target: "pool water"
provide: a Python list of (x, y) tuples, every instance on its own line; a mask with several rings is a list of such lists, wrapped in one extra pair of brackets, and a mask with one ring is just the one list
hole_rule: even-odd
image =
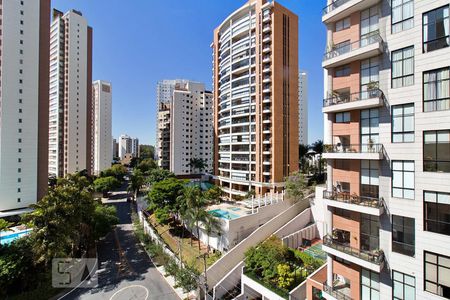
[(209, 213), (216, 217), (218, 217), (224, 219), (229, 219), (229, 220), (238, 218), (240, 216), (236, 214), (234, 214), (225, 210), (219, 209), (215, 209), (210, 211), (209, 212)]
[(30, 229), (19, 232), (10, 234), (2, 236), (0, 236), (0, 244), (4, 245), (9, 244), (15, 240), (24, 236), (28, 234), (31, 230)]

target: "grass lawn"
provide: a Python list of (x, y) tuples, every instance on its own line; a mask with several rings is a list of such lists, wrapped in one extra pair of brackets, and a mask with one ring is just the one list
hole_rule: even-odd
[[(203, 258), (198, 258), (201, 254), (207, 253), (206, 245), (202, 245), (200, 252), (198, 246), (198, 241), (195, 237), (191, 247), (190, 233), (186, 230), (184, 230), (184, 236), (185, 237), (181, 238), (182, 234), (182, 226), (178, 223), (173, 222), (168, 225), (162, 225), (157, 222), (154, 215), (151, 215), (149, 220), (158, 233), (173, 252), (179, 255), (179, 240), (181, 240), (181, 251), (183, 263), (192, 264), (196, 267), (198, 271), (203, 272), (204, 268)], [(207, 267), (209, 267), (212, 263), (220, 257), (210, 254), (210, 256), (207, 260)]]

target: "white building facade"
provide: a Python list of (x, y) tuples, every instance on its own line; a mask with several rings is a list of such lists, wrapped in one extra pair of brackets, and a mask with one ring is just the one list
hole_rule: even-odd
[(308, 74), (304, 71), (300, 71), (299, 74), (299, 144), (308, 145)]
[(118, 152), (120, 160), (124, 159), (126, 153), (127, 154), (132, 153), (132, 138), (129, 136), (124, 134), (119, 137), (118, 148)]
[(93, 120), (94, 122), (93, 126), (94, 134), (94, 174), (98, 174), (102, 171), (111, 167), (111, 163), (113, 158), (112, 135), (112, 87), (111, 83), (104, 81), (98, 80), (93, 83), (93, 94), (94, 116)]
[(8, 0), (0, 2), (0, 133), (0, 217), (18, 213), (44, 196), (47, 190), (48, 146), (48, 68), (49, 31), (50, 21), (50, 1), (37, 1), (33, 0), (15, 1)]
[(92, 28), (88, 26), (87, 22), (80, 12), (72, 10), (64, 14), (54, 9), (50, 40), (50, 87), (49, 132), (49, 174), (58, 177), (84, 170), (92, 172), (93, 159), (92, 150), (92, 120), (93, 116), (92, 105)]

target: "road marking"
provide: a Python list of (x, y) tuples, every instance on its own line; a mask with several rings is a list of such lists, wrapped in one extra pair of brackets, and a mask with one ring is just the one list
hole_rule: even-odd
[(119, 293), (127, 289), (132, 288), (140, 288), (144, 289), (146, 294), (144, 299), (143, 297), (143, 300), (149, 299), (148, 298), (149, 294), (149, 290), (145, 287), (141, 285), (132, 285), (122, 288), (113, 294), (109, 299), (109, 300), (113, 300), (114, 297)]

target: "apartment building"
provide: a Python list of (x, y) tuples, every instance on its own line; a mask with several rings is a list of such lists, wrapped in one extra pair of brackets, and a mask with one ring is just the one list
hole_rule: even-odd
[(113, 158), (118, 158), (119, 156), (119, 147), (118, 143), (116, 139), (112, 139), (112, 148)]
[[(203, 173), (212, 173), (213, 159), (213, 139), (212, 92), (205, 90), (205, 84), (191, 81), (176, 84), (173, 93), (172, 100), (170, 104), (170, 135), (169, 170), (177, 175), (183, 175)], [(204, 163), (204, 168), (199, 170), (191, 161), (193, 160), (202, 160)]]
[(304, 71), (299, 71), (299, 93), (298, 97), (299, 101), (299, 144), (308, 145), (308, 74)]
[(85, 170), (91, 173), (93, 164), (93, 132), (92, 128), (93, 120), (92, 89), (92, 28), (88, 26), (87, 21), (80, 12), (73, 10), (63, 13), (57, 10), (53, 10), (53, 19), (50, 30), (50, 97), (49, 120), (49, 162), (48, 171), (50, 175), (62, 177), (67, 174)]
[(98, 80), (92, 84), (93, 92), (93, 110), (94, 114), (93, 121), (94, 153), (94, 174), (98, 174), (102, 171), (111, 167), (113, 157), (112, 140), (112, 86), (110, 82)]
[(131, 153), (133, 157), (139, 157), (140, 155), (139, 143), (139, 139), (137, 138), (132, 138), (131, 145)]
[(23, 212), (25, 208), (39, 200), (45, 195), (47, 190), (48, 148), (48, 122), (49, 56), (50, 0), (35, 1), (31, 0), (0, 2), (0, 153), (0, 216), (14, 215)]
[(123, 160), (125, 156), (125, 154), (131, 154), (132, 150), (132, 138), (129, 136), (124, 134), (119, 137), (118, 148), (118, 153), (120, 160)]
[(169, 170), (170, 166), (170, 105), (172, 102), (173, 95), (176, 85), (181, 85), (186, 84), (189, 80), (179, 79), (174, 80), (162, 80), (157, 83), (157, 102), (156, 131), (155, 154), (157, 162), (159, 167)]
[(450, 49), (449, 0), (395, 0), (389, 1), (345, 0), (328, 3), (323, 12), (322, 22), (327, 26), (327, 48), (323, 60), (325, 98), (323, 102), (325, 157), (327, 161), (327, 188), (316, 190), (315, 206), (323, 206), (323, 248), (328, 254), (326, 275), (321, 279), (309, 278), (308, 283), (308, 299), (446, 299), (450, 299), (450, 158)]
[(214, 172), (222, 188), (232, 198), (241, 198), (251, 190), (258, 194), (282, 188), (285, 177), (298, 169), (298, 24), (298, 17), (293, 13), (276, 2), (261, 0), (251, 0), (229, 15), (214, 31), (213, 52), (214, 114)]

